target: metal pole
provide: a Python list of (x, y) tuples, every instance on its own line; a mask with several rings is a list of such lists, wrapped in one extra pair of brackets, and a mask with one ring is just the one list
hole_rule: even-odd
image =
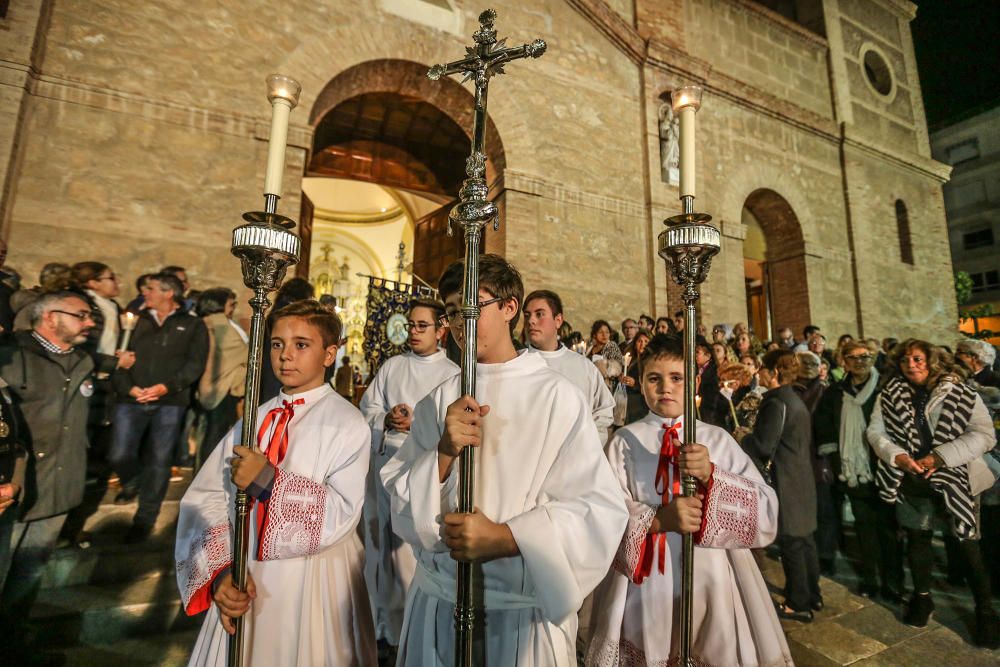
[[(243, 213), (243, 219), (248, 223), (233, 229), (231, 251), (240, 259), (244, 284), (255, 292), (249, 302), (252, 312), (249, 335), (247, 373), (245, 384), (244, 410), (240, 445), (256, 451), (257, 422), (264, 343), (264, 315), (269, 304), (268, 294), (280, 285), (288, 267), (299, 261), (301, 239), (289, 230), (296, 224), (290, 219), (277, 214), (278, 193), (266, 192), (265, 196), (265, 211)], [(241, 591), (246, 591), (249, 554), (251, 501), (244, 490), (236, 491), (232, 573), (234, 586)], [(227, 649), (227, 666), (243, 667), (245, 647), (244, 616), (233, 619), (235, 632), (229, 637)], [(271, 94), (272, 108), (287, 105), (289, 112), (297, 102), (298, 90), (288, 91), (283, 88)], [(298, 89), (297, 82), (278, 76), (283, 85)], [(279, 136), (281, 168), (283, 163), (285, 138)], [(270, 85), (276, 74), (268, 79)], [(273, 189), (280, 191), (280, 184)], [(282, 100), (275, 104), (275, 98)], [(269, 162), (269, 170), (274, 166)]]
[[(465, 244), (462, 309), (464, 329), (464, 348), (462, 360), (461, 394), (475, 397), (477, 355), (477, 329), (479, 313), (479, 297), (478, 260), (483, 228), (491, 221), (496, 230), (499, 225), (498, 210), (495, 204), (487, 199), (488, 187), (485, 178), (486, 155), (484, 147), (489, 79), (494, 75), (502, 74), (504, 64), (520, 58), (541, 56), (546, 48), (544, 41), (538, 40), (518, 47), (496, 48), (495, 11), (488, 9), (479, 16), (480, 29), (472, 36), (476, 46), (467, 49), (467, 58), (444, 65), (434, 65), (428, 72), (428, 77), (435, 81), (443, 76), (461, 72), (475, 84), (475, 101), (470, 155), (466, 161), (466, 178), (460, 192), (460, 199), (449, 215), (449, 234), (454, 223), (463, 229)], [(455, 667), (483, 667), (486, 663), (483, 623), (481, 564), (460, 561), (457, 568), (455, 620)], [(476, 460), (474, 448), (465, 447), (459, 457), (458, 510), (465, 513), (473, 512), (475, 499), (475, 470)]]
[[(696, 422), (697, 418), (696, 397), (697, 364), (695, 357), (697, 318), (697, 303), (700, 297), (698, 286), (707, 276), (712, 257), (720, 251), (720, 232), (708, 223), (710, 216), (694, 212), (694, 196), (686, 196), (682, 198), (684, 212), (665, 221), (668, 228), (659, 235), (659, 253), (664, 259), (676, 283), (683, 287), (682, 297), (685, 307), (684, 351), (685, 389), (683, 427), (685, 443), (696, 443)], [(683, 534), (682, 539), (682, 563), (679, 654), (679, 664), (683, 667), (692, 666), (691, 653), (693, 606), (694, 543), (692, 534)], [(682, 492), (685, 497), (694, 496), (698, 488), (695, 477), (685, 475), (682, 480)]]

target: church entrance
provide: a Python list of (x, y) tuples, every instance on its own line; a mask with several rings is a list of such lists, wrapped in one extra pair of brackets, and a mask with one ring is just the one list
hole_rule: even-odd
[(760, 340), (774, 340), (780, 328), (789, 327), (797, 336), (810, 321), (810, 314), (804, 243), (800, 223), (792, 208), (782, 196), (770, 189), (757, 189), (747, 198), (742, 209), (742, 222), (747, 228), (743, 246), (748, 322)]

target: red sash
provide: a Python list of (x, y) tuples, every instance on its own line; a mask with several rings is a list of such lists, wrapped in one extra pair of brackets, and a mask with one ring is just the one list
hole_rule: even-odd
[[(265, 417), (258, 431), (257, 438), (258, 449), (262, 450), (271, 465), (276, 467), (284, 460), (289, 445), (288, 424), (294, 415), (294, 406), (304, 404), (304, 399), (300, 398), (291, 402), (283, 400), (283, 405), (269, 411)], [(258, 541), (258, 559), (259, 557), (259, 548), (263, 541), (263, 532), (267, 516), (268, 500), (261, 501), (256, 513), (256, 518)], [(262, 446), (262, 442), (273, 422), (274, 426), (273, 432), (265, 450)]]
[[(661, 505), (667, 505), (673, 496), (681, 494), (681, 475), (679, 461), (681, 420), (677, 420), (672, 427), (663, 423), (664, 432), (655, 477), (655, 489), (661, 496)], [(633, 579), (638, 585), (651, 574), (654, 562), (658, 559), (658, 569), (661, 574), (665, 573), (666, 550), (666, 533), (647, 534), (642, 545), (642, 549)], [(674, 478), (670, 484), (671, 469)]]

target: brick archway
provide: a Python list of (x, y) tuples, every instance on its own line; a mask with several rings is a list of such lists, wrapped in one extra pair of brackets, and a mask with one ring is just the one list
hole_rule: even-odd
[[(384, 59), (364, 62), (344, 70), (325, 85), (314, 102), (308, 120), (315, 129), (308, 174), (344, 178), (428, 194), (442, 202), (454, 201), (465, 174), (465, 162), (470, 150), (474, 98), (471, 92), (451, 78), (431, 82), (426, 76), (428, 65), (399, 59)], [(447, 237), (445, 224), (450, 204), (414, 221), (413, 273), (433, 282), (447, 264), (460, 257), (465, 247), (460, 233)], [(486, 178), (503, 216), (502, 176), (506, 163), (502, 140), (492, 119), (487, 117), (485, 140), (487, 157)], [(486, 250), (504, 253), (494, 234), (487, 237)]]
[(774, 332), (783, 327), (789, 327), (797, 336), (811, 320), (804, 238), (798, 217), (786, 199), (772, 189), (762, 188), (752, 191), (743, 205), (757, 220), (764, 234), (766, 247), (767, 285), (768, 303)]

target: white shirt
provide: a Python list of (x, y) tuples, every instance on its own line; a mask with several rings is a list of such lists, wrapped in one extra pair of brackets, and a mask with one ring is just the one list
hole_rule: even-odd
[(540, 356), (548, 366), (570, 380), (573, 385), (582, 391), (591, 408), (592, 417), (602, 442), (606, 442), (608, 437), (608, 428), (612, 425), (615, 401), (599, 370), (592, 361), (560, 344), (556, 351), (544, 351), (529, 346), (529, 351)]

